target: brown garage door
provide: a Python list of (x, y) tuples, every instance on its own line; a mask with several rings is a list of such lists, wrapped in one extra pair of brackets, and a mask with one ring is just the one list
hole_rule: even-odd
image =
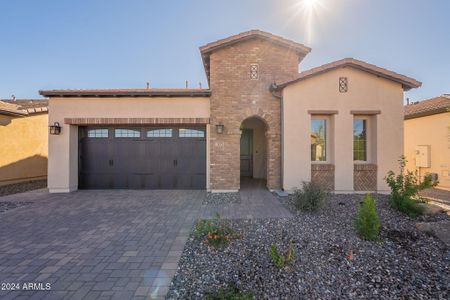
[(79, 182), (80, 188), (91, 189), (206, 189), (206, 133), (204, 127), (163, 127), (157, 128), (149, 127), (145, 128), (139, 127), (81, 127), (80, 131), (79, 164)]

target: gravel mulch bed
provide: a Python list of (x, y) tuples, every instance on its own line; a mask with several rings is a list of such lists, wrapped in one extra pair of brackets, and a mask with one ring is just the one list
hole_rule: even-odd
[(47, 187), (47, 180), (35, 180), (37, 181), (32, 181), (13, 184), (2, 186), (0, 186), (0, 197), (13, 194), (20, 193), (33, 190), (45, 188)]
[[(205, 292), (234, 284), (244, 291), (253, 291), (255, 299), (358, 299), (363, 298), (400, 299), (448, 299), (450, 286), (450, 250), (438, 239), (420, 232), (414, 226), (416, 221), (391, 209), (388, 205), (386, 195), (373, 195), (377, 200), (377, 207), (383, 226), (380, 240), (376, 242), (363, 241), (354, 233), (353, 222), (358, 203), (362, 200), (363, 195), (331, 195), (326, 207), (317, 213), (296, 212), (294, 218), (225, 221), (241, 235), (240, 239), (232, 240), (229, 246), (222, 250), (210, 250), (205, 243), (190, 237), (184, 249), (177, 271), (166, 299), (201, 299)], [(296, 259), (294, 264), (283, 269), (279, 269), (273, 265), (268, 254), (271, 243), (277, 244), (279, 248), (286, 247), (291, 240), (295, 243)], [(282, 200), (289, 208), (291, 198), (287, 197)], [(353, 259), (348, 258), (350, 248), (353, 253)], [(448, 218), (444, 214), (436, 218)], [(426, 222), (428, 217), (422, 217)]]
[(224, 205), (229, 204), (240, 203), (241, 201), (240, 194), (236, 192), (234, 193), (207, 193), (207, 195), (204, 199), (202, 203), (202, 204), (207, 205)]
[(1, 201), (0, 204), (0, 213), (2, 213), (16, 208), (28, 205), (34, 203), (32, 202), (17, 202), (5, 201)]

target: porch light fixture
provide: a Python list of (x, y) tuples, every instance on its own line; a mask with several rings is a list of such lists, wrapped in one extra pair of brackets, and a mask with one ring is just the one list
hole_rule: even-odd
[(58, 122), (54, 122), (54, 124), (49, 126), (51, 136), (52, 135), (59, 135), (61, 132), (61, 127), (59, 123)]
[(222, 134), (224, 131), (224, 125), (222, 124), (217, 124), (216, 127), (216, 131), (218, 134)]

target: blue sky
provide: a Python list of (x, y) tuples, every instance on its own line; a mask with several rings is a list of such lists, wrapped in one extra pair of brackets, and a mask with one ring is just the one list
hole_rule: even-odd
[(299, 0), (167, 0), (163, 1), (145, 0), (24, 0), (10, 1), (2, 0), (0, 6), (0, 98), (8, 98), (13, 94), (20, 98), (38, 98), (38, 89), (73, 88), (128, 88), (145, 87), (145, 82), (150, 81), (152, 87), (183, 87), (185, 79), (197, 87), (199, 80), (206, 86), (206, 80), (198, 47), (209, 42), (250, 29), (261, 29), (305, 44), (313, 49), (299, 67), (304, 70), (345, 57), (354, 57), (412, 77), (423, 82), (422, 88), (409, 91), (404, 95), (414, 101), (450, 92), (450, 0), (319, 0), (321, 5), (316, 6), (311, 20), (297, 8)]

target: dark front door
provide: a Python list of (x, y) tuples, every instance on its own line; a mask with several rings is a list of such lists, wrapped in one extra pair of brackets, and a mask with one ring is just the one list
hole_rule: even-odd
[(253, 129), (243, 129), (242, 131), (240, 143), (240, 173), (241, 177), (253, 177), (253, 154), (252, 156), (253, 150)]
[(124, 128), (94, 128), (88, 127), (80, 129), (80, 135), (79, 182), (80, 188), (97, 189), (206, 189), (206, 147), (205, 128), (138, 128), (134, 127)]

